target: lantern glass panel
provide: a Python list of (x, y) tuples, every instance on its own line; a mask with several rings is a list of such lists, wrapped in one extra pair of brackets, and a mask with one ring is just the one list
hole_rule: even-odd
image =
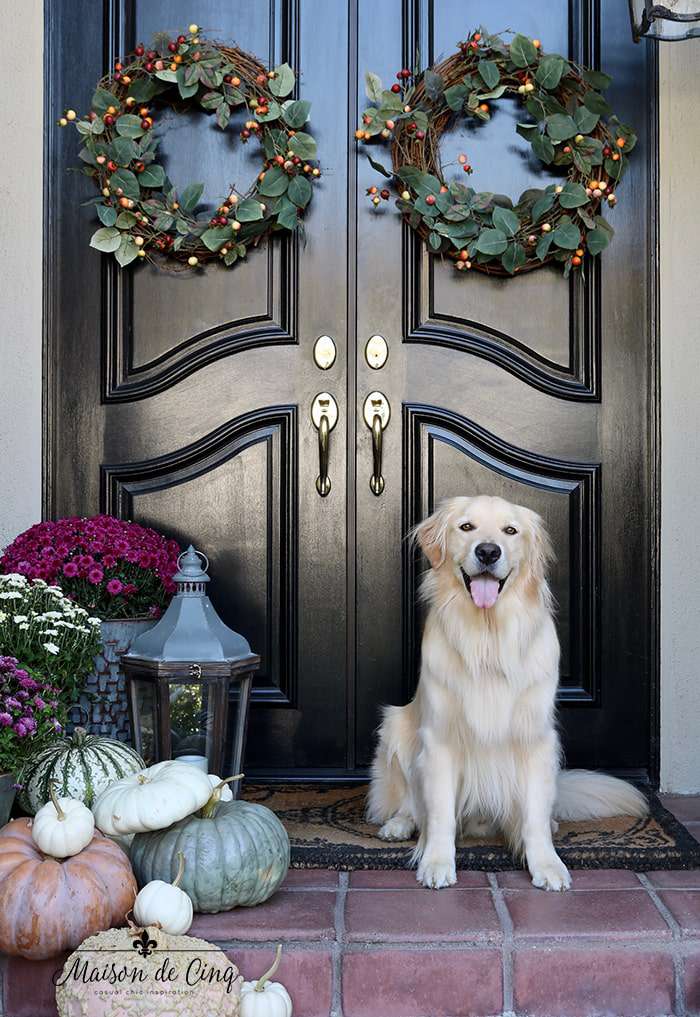
[(171, 684), (169, 688), (171, 740), (173, 759), (188, 756), (202, 757), (202, 768), (204, 768), (204, 759), (209, 759), (212, 748), (212, 735), (213, 719), (210, 707), (210, 691), (207, 685), (200, 682)]
[(129, 684), (131, 699), (133, 723), (133, 739), (136, 750), (142, 757), (147, 765), (151, 765), (157, 758), (156, 750), (157, 746), (156, 735), (156, 690), (152, 681), (132, 677)]

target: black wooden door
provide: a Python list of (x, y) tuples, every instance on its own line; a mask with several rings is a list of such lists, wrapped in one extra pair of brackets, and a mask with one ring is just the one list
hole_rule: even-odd
[[(212, 561), (214, 599), (224, 618), (247, 635), (263, 659), (249, 737), (248, 772), (301, 776), (359, 773), (367, 766), (380, 703), (406, 701), (415, 683), (420, 624), (414, 604), (418, 562), (407, 553), (403, 534), (445, 495), (495, 492), (536, 508), (548, 522), (559, 555), (554, 575), (563, 652), (561, 709), (568, 762), (655, 774), (654, 250), (654, 52), (632, 43), (624, 4), (615, 0), (497, 1), (488, 8), (488, 29), (513, 28), (614, 75), (611, 103), (639, 131), (639, 144), (613, 217), (616, 241), (584, 278), (566, 280), (549, 268), (512, 280), (460, 275), (429, 258), (387, 205), (376, 215), (364, 195), (376, 177), (353, 139), (367, 68), (388, 80), (418, 52), (423, 66), (448, 54), (486, 15), (472, 0), (422, 0), (221, 2), (118, 0), (47, 4), (47, 40), (51, 71), (47, 124), (65, 102), (86, 110), (94, 83), (118, 53), (159, 30), (177, 31), (194, 18), (218, 38), (233, 39), (271, 64), (286, 60), (301, 72), (300, 94), (312, 101), (311, 128), (318, 142), (324, 172), (306, 221), (308, 243), (275, 241), (233, 269), (166, 275), (146, 267), (122, 271), (87, 248), (92, 214), (77, 205), (91, 194), (83, 178), (64, 171), (75, 161), (74, 139), (65, 131), (49, 136), (47, 182), (47, 514), (109, 510), (159, 527), (206, 550)], [(213, 204), (229, 183), (252, 179), (257, 156), (195, 115), (171, 119), (162, 146), (173, 181), (203, 181)], [(514, 132), (517, 109), (502, 101), (487, 129), (451, 132), (443, 156), (466, 149), (475, 168), (474, 187), (512, 194), (549, 180)], [(318, 434), (311, 419), (312, 400), (325, 390), (336, 400), (339, 420), (330, 436), (330, 495), (317, 494)], [(362, 415), (366, 397), (381, 391), (392, 413), (383, 435), (383, 493), (371, 492), (372, 434)], [(326, 372), (314, 364), (313, 343), (322, 335), (333, 337), (338, 356)], [(367, 363), (364, 345), (375, 333), (385, 337), (389, 357), (379, 370)]]

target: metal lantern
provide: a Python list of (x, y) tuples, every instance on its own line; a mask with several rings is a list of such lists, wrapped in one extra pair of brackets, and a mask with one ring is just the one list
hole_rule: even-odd
[(643, 36), (661, 41), (677, 41), (700, 36), (700, 0), (667, 0), (663, 3), (655, 3), (651, 0), (629, 0), (633, 34), (635, 41), (639, 41)]
[[(130, 717), (135, 748), (148, 763), (174, 758), (193, 763), (205, 771), (223, 776), (227, 740), (228, 718), (231, 700), (237, 703), (232, 755), (232, 773), (240, 772), (243, 759), (252, 676), (259, 669), (260, 657), (252, 652), (245, 638), (227, 627), (218, 616), (206, 593), (208, 558), (191, 546), (178, 558), (178, 571), (173, 578), (178, 588), (166, 612), (155, 626), (134, 640), (129, 650), (121, 659), (127, 682)], [(237, 784), (231, 790), (236, 794)]]

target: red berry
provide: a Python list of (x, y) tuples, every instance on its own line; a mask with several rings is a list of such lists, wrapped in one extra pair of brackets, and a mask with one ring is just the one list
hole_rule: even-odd
[(114, 124), (115, 120), (114, 116), (110, 114), (106, 114), (103, 118), (103, 122), (104, 122), (106, 126), (110, 126)]
[(135, 48), (134, 53), (135, 51), (135, 55), (140, 57), (144, 55), (145, 50), (143, 45), (142, 44), (138, 44)]
[(230, 84), (232, 83), (232, 76), (230, 75), (225, 75), (223, 79), (225, 83)]
[(401, 74), (401, 78), (406, 79), (410, 78), (411, 74), (410, 70), (406, 68), (405, 68), (400, 72)]
[(175, 53), (177, 52), (177, 43), (175, 42), (170, 42), (167, 47), (170, 52)]
[(147, 72), (152, 73), (154, 69), (154, 65), (153, 63), (149, 61), (144, 65), (145, 69)]
[(391, 87), (391, 91), (395, 94), (399, 94), (401, 90), (399, 85), (394, 83)]
[(416, 138), (419, 140), (423, 140), (425, 137), (425, 132), (421, 130), (417, 130), (416, 133)]
[(186, 37), (183, 35), (179, 35), (177, 38), (177, 43), (180, 44), (184, 44), (186, 41)]
[(146, 54), (147, 58), (151, 60), (156, 58), (157, 55), (155, 50), (148, 50)]
[(226, 216), (222, 215), (218, 217), (218, 221), (219, 225), (224, 226), (228, 225), (227, 224), (227, 220)]
[(245, 129), (241, 131), (241, 138), (245, 140), (249, 138), (250, 136), (250, 131), (247, 129)]
[(431, 205), (435, 204), (436, 199), (434, 195), (432, 194), (428, 194), (425, 199), (425, 200), (427, 204)]
[(414, 122), (410, 122), (407, 126), (408, 131), (412, 132), (416, 130), (417, 126), (418, 125)]
[(387, 189), (382, 189), (381, 193), (380, 191), (381, 196), (384, 200), (388, 200), (390, 196), (390, 191)]
[(149, 129), (151, 125), (149, 121), (149, 120), (145, 118), (141, 120), (141, 126), (143, 130), (147, 130)]
[(121, 79), (122, 75), (120, 71), (116, 71), (113, 76), (115, 81), (116, 79), (117, 81)]
[(119, 168), (118, 167), (117, 163), (112, 160), (108, 160), (107, 167), (110, 172), (115, 172)]

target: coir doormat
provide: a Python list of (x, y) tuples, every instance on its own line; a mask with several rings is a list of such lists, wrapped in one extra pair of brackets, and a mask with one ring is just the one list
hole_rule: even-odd
[[(408, 867), (415, 841), (385, 843), (376, 836), (376, 828), (365, 821), (364, 813), (367, 784), (337, 785), (305, 783), (301, 784), (258, 784), (244, 786), (243, 798), (264, 804), (279, 816), (290, 836), (292, 864), (294, 868), (371, 869), (400, 869)], [(650, 814), (644, 819), (619, 817), (603, 820), (561, 823), (554, 840), (559, 854), (568, 867), (576, 869), (621, 868), (641, 871), (700, 867), (700, 845), (664, 807), (656, 796), (650, 797)], [(457, 868), (493, 871), (512, 869), (519, 866), (502, 841), (495, 839), (463, 839), (457, 844)]]

